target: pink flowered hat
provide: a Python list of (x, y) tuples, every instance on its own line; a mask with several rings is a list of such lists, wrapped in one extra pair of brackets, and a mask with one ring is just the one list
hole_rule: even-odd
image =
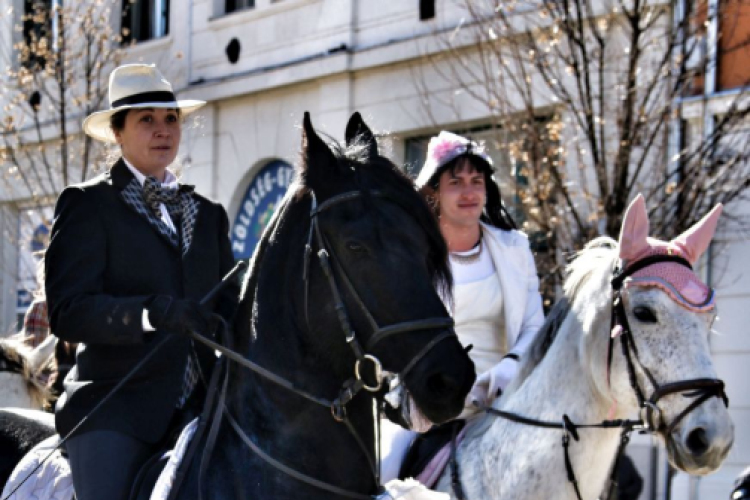
[[(628, 208), (622, 224), (620, 236), (620, 251), (621, 267), (625, 269), (629, 265), (643, 258), (655, 255), (674, 255), (684, 258), (693, 266), (708, 247), (714, 235), (722, 207), (720, 203), (698, 222), (678, 237), (669, 242), (664, 242), (648, 237), (649, 223), (643, 196), (639, 194)], [(690, 310), (697, 311), (708, 311), (715, 306), (714, 291), (709, 287), (689, 268), (675, 262), (660, 262), (641, 269), (624, 281), (625, 286), (647, 286), (658, 287), (670, 295), (677, 303)]]
[(433, 176), (442, 166), (461, 155), (466, 154), (471, 154), (481, 158), (492, 166), (492, 161), (489, 155), (486, 153), (484, 143), (478, 143), (447, 131), (441, 131), (438, 136), (431, 138), (428, 147), (426, 161), (417, 178), (416, 183), (417, 188), (421, 188), (428, 183)]

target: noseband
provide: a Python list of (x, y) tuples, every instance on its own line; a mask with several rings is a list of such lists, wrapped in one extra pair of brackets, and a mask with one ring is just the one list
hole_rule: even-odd
[[(612, 331), (621, 330), (621, 348), (626, 361), (630, 384), (636, 396), (647, 429), (661, 433), (667, 438), (681, 420), (701, 404), (712, 397), (719, 397), (728, 407), (728, 399), (724, 390), (724, 382), (719, 379), (703, 378), (683, 380), (664, 384), (659, 384), (648, 368), (640, 360), (637, 346), (628, 321), (622, 298), (622, 292), (625, 279), (642, 269), (659, 262), (673, 262), (687, 267), (692, 270), (690, 263), (682, 257), (671, 255), (653, 255), (637, 261), (626, 268), (615, 270), (611, 283), (613, 292), (611, 322)], [(666, 422), (657, 403), (664, 397), (676, 393), (682, 393), (684, 397), (695, 399), (669, 423)], [(646, 376), (654, 389), (650, 397), (645, 398), (645, 392), (640, 385), (636, 374), (635, 361)], [(607, 376), (609, 376), (613, 353), (614, 338), (610, 336), (607, 359)]]

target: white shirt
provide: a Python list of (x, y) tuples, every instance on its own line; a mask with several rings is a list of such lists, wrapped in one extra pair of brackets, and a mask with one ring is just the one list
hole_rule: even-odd
[(460, 342), (465, 346), (474, 345), (469, 354), (476, 367), (477, 374), (483, 373), (499, 362), (507, 352), (502, 312), (503, 304), (500, 282), (493, 262), (489, 252), (484, 244), (479, 248), (457, 254), (462, 255), (480, 254), (476, 262), (469, 263), (461, 263), (451, 257), (450, 262), (454, 280), (453, 290), (455, 330)]
[(495, 267), (490, 254), (486, 248), (486, 244), (483, 243), (479, 246), (463, 252), (451, 252), (451, 255), (456, 255), (465, 257), (479, 254), (477, 261), (468, 264), (459, 262), (457, 259), (450, 258), (451, 269), (455, 286), (478, 281), (479, 281), (495, 274)]

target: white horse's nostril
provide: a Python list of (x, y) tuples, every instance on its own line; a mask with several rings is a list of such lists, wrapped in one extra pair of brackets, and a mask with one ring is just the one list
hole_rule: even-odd
[(705, 453), (710, 448), (710, 443), (706, 431), (701, 426), (690, 431), (685, 442), (686, 446), (691, 453), (693, 455), (697, 457)]

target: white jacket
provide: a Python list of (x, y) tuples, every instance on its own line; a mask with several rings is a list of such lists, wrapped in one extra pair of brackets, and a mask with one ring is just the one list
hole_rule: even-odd
[(528, 237), (522, 232), (515, 230), (506, 231), (486, 224), (481, 223), (484, 233), (483, 241), (489, 251), (499, 278), (502, 292), (504, 321), (509, 351), (522, 357), (528, 345), (544, 322), (544, 317), (536, 267), (529, 245)]

